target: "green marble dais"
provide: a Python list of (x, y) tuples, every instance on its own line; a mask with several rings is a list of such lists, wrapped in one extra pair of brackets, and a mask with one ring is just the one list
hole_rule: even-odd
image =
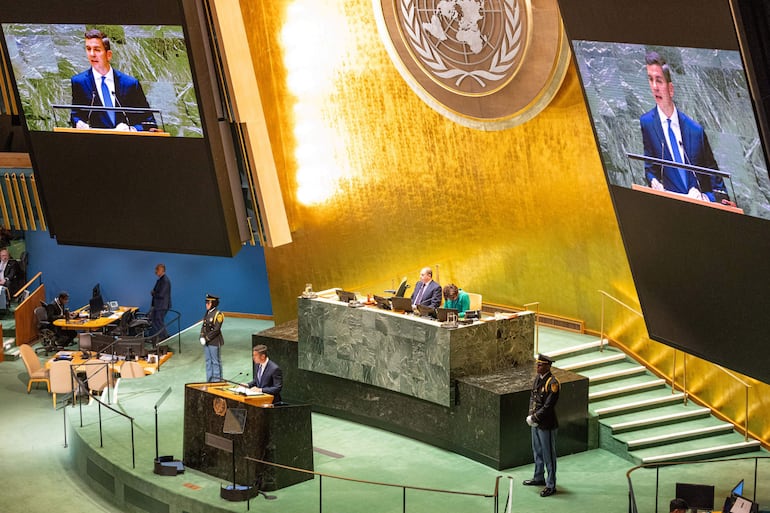
[(534, 344), (534, 314), (523, 314), (512, 318), (492, 319), (453, 329), (444, 328), (438, 322), (417, 317), (370, 308), (350, 308), (346, 304), (333, 300), (298, 298), (299, 351), (298, 368), (343, 378), (405, 394), (446, 406), (450, 406), (452, 383), (458, 378), (492, 372), (531, 362)]

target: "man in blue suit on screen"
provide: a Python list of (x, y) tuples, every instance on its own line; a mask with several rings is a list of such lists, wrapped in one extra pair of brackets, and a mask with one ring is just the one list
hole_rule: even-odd
[[(645, 156), (658, 158), (716, 170), (718, 168), (706, 135), (701, 125), (677, 109), (673, 101), (674, 89), (668, 63), (656, 51), (646, 53), (645, 60), (649, 85), (657, 106), (640, 117)], [(669, 191), (706, 201), (716, 201), (730, 203), (723, 179), (719, 176), (699, 173), (670, 166), (664, 166), (650, 162), (645, 162), (645, 177), (648, 184), (652, 189)]]
[[(91, 64), (91, 68), (71, 78), (72, 104), (83, 107), (73, 109), (71, 115), (72, 126), (81, 129), (97, 128), (129, 131), (156, 130), (157, 125), (152, 112), (129, 112), (120, 108), (150, 108), (138, 79), (110, 67), (112, 52), (109, 38), (98, 29), (90, 29), (85, 32), (85, 45), (87, 57)], [(93, 107), (113, 107), (117, 110), (93, 110)]]

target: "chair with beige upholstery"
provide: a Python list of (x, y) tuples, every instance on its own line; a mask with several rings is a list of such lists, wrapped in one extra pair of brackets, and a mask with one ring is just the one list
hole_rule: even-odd
[(43, 367), (34, 350), (28, 344), (24, 344), (19, 347), (20, 353), (29, 377), (27, 392), (30, 393), (32, 383), (42, 382), (46, 383), (47, 389), (50, 393), (51, 388), (48, 370)]
[(470, 305), (469, 310), (482, 310), (482, 295), (477, 293), (467, 292), (470, 300)]
[(132, 361), (124, 361), (120, 368), (120, 376), (115, 384), (113, 395), (113, 402), (118, 403), (118, 391), (121, 380), (126, 379), (144, 378), (146, 375), (143, 367), (138, 362)]
[(71, 371), (72, 363), (68, 360), (59, 360), (51, 363), (49, 371), (50, 383), (50, 389), (53, 394), (53, 407), (56, 408), (57, 400), (57, 394), (74, 394), (74, 380)]
[(145, 373), (144, 369), (138, 362), (132, 361), (127, 361), (122, 364), (120, 371), (120, 376), (124, 378), (141, 378), (145, 377)]
[(109, 386), (109, 365), (106, 363), (98, 359), (89, 359), (81, 365), (79, 371), (84, 371), (86, 380), (90, 394), (102, 393)]

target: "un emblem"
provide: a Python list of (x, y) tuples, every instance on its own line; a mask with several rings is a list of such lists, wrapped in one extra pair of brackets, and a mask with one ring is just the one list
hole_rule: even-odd
[[(546, 107), (558, 90), (569, 64), (569, 51), (555, 0), (532, 1), (528, 0), (374, 0), (380, 34), (396, 67), (415, 92), (434, 109), (464, 126), (486, 130), (497, 130), (514, 126), (530, 119)], [(533, 3), (537, 14), (533, 17)]]

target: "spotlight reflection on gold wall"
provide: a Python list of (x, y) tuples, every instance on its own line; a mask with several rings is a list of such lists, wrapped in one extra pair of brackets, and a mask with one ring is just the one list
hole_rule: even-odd
[(321, 203), (332, 197), (340, 180), (345, 179), (351, 172), (343, 165), (345, 133), (340, 133), (341, 126), (332, 127), (326, 117), (332, 111), (323, 108), (334, 91), (346, 53), (351, 46), (348, 41), (348, 29), (346, 19), (340, 9), (343, 3), (333, 0), (295, 0), (287, 6), (287, 21), (282, 29), (280, 38), (287, 75), (286, 88), (295, 99), (293, 132), (296, 145), (294, 156), (296, 162), (297, 200), (306, 206)]

